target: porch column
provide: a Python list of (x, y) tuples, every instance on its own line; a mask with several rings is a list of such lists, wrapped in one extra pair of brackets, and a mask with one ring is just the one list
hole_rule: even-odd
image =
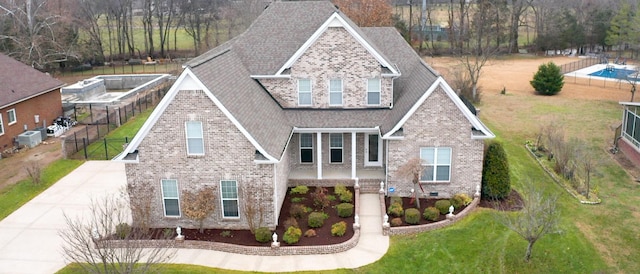
[(352, 169), (351, 174), (352, 179), (355, 179), (356, 177), (356, 132), (352, 132), (351, 135), (351, 165)]
[(317, 132), (319, 133), (316, 133), (316, 137), (317, 149), (316, 148), (317, 154), (317, 179), (322, 179), (322, 149), (321, 132)]

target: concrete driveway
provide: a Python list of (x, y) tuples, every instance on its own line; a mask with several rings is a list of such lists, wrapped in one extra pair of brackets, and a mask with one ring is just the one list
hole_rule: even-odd
[(54, 273), (67, 264), (61, 254), (62, 239), (58, 235), (58, 231), (66, 227), (63, 212), (72, 217), (88, 213), (88, 206), (92, 198), (99, 198), (110, 193), (115, 193), (127, 183), (123, 164), (107, 161), (89, 161), (84, 164), (6, 218), (0, 222), (0, 273)]

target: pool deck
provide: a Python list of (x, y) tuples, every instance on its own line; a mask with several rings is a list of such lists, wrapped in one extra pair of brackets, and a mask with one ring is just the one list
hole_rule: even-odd
[(615, 78), (603, 77), (595, 75), (589, 75), (591, 74), (607, 68), (608, 65), (610, 65), (617, 69), (635, 70), (635, 65), (622, 65), (610, 63), (608, 64), (598, 64), (585, 68), (564, 74), (566, 76), (586, 78), (594, 78), (610, 81), (619, 81), (622, 79)]

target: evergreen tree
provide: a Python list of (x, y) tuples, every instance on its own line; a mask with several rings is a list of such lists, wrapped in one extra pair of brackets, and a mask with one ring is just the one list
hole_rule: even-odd
[(482, 192), (483, 198), (494, 199), (503, 199), (509, 196), (511, 189), (509, 170), (509, 166), (505, 151), (501, 143), (492, 140), (489, 144), (485, 153), (482, 176)]
[(552, 62), (548, 62), (550, 63), (540, 65), (538, 70), (534, 76), (530, 83), (537, 93), (544, 95), (554, 95), (561, 91), (564, 84), (564, 77), (561, 73), (560, 68)]
[(614, 16), (611, 20), (610, 24), (610, 28), (607, 32), (607, 35), (605, 41), (607, 45), (614, 46), (618, 46), (618, 56), (620, 56), (620, 52), (624, 50), (625, 44), (632, 43), (637, 35), (633, 28), (634, 14), (629, 4), (624, 0), (620, 9)]

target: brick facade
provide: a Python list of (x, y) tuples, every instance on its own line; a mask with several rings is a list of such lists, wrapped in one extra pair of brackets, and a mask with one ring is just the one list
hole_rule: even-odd
[[(274, 167), (270, 164), (254, 164), (255, 148), (238, 129), (206, 95), (203, 91), (180, 90), (139, 147), (139, 163), (127, 163), (126, 168), (129, 190), (133, 208), (144, 208), (144, 203), (149, 202), (151, 227), (177, 227), (196, 228), (198, 224), (184, 217), (165, 217), (161, 189), (161, 179), (177, 179), (179, 192), (197, 189), (203, 185), (211, 186), (215, 189), (216, 205), (214, 215), (205, 220), (204, 226), (209, 228), (232, 229), (245, 229), (247, 226), (245, 218), (240, 212), (240, 218), (223, 218), (220, 191), (220, 180), (237, 180), (240, 209), (245, 195), (242, 191), (242, 184), (259, 184), (263, 203), (274, 206)], [(185, 122), (193, 120), (202, 121), (205, 150), (205, 156), (188, 156), (186, 151)], [(265, 225), (273, 227), (277, 220), (274, 210), (266, 210)], [(146, 218), (133, 210), (134, 224), (138, 224)], [(281, 204), (284, 195), (282, 188), (278, 188), (279, 204)], [(283, 169), (280, 174), (284, 174), (287, 169)]]
[[(380, 64), (345, 28), (331, 28), (327, 29), (315, 42), (292, 66), (290, 71), (291, 79), (261, 79), (261, 83), (284, 108), (298, 108), (298, 79), (310, 79), (312, 84), (312, 106), (301, 106), (303, 107), (322, 108), (335, 107), (329, 105), (329, 79), (340, 78), (343, 82), (343, 105), (337, 107), (348, 108), (389, 107), (392, 103), (392, 81), (390, 77), (382, 78), (382, 69)], [(380, 104), (373, 106), (367, 105), (367, 81), (371, 78), (381, 78), (381, 89)]]
[(410, 158), (419, 157), (420, 147), (448, 147), (452, 148), (450, 182), (426, 183), (422, 184), (426, 195), (432, 192), (438, 192), (438, 197), (448, 198), (458, 193), (474, 194), (476, 185), (481, 183), (483, 147), (483, 141), (471, 139), (471, 126), (467, 119), (439, 86), (406, 122), (403, 127), (404, 140), (389, 140), (388, 159), (388, 178), (387, 187), (395, 187), (395, 195), (402, 196), (410, 196), (410, 190), (414, 185), (408, 180), (397, 176), (396, 171), (401, 166)]
[[(4, 134), (0, 136), (0, 151), (12, 148), (14, 144), (14, 138), (18, 135), (24, 132), (25, 124), (28, 130), (32, 130), (36, 128), (50, 125), (58, 116), (62, 115), (62, 107), (60, 89), (56, 89), (22, 102), (0, 109), (0, 114), (2, 117), (2, 123), (4, 130)], [(15, 124), (8, 125), (9, 121), (7, 111), (15, 109), (16, 116), (17, 120)], [(39, 122), (35, 123), (35, 115), (39, 115)]]

